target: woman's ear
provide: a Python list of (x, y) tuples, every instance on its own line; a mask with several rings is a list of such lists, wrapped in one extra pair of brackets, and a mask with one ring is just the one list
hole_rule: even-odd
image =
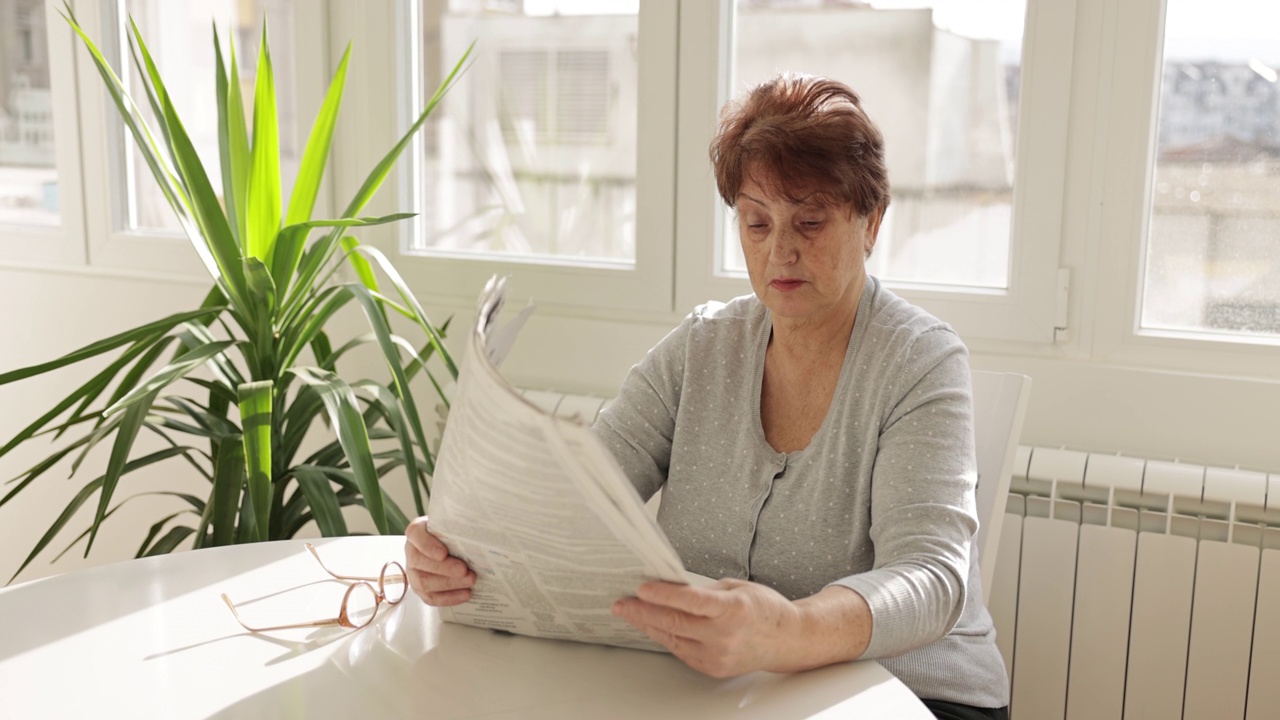
[(864, 240), (864, 249), (865, 255), (869, 257), (877, 241), (882, 220), (885, 212), (885, 208), (879, 208), (867, 216)]

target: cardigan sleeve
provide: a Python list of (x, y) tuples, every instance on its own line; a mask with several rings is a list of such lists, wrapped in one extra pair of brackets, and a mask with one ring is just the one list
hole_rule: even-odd
[(663, 486), (667, 478), (684, 374), (689, 334), (696, 315), (696, 310), (645, 355), (640, 362), (631, 368), (614, 400), (600, 412), (592, 429), (610, 450), (643, 499), (647, 500)]
[(872, 636), (864, 658), (895, 656), (945, 636), (960, 619), (966, 600), (971, 541), (978, 527), (975, 502), (976, 471), (969, 367), (965, 346), (949, 328), (940, 325), (917, 335), (897, 361), (898, 372), (888, 409), (882, 421), (872, 475), (870, 536), (875, 550), (872, 570), (835, 581), (860, 593), (868, 602), (873, 618)]

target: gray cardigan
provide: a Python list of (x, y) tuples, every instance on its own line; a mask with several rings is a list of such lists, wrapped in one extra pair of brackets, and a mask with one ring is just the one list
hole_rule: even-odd
[(1008, 703), (1007, 677), (983, 599), (973, 538), (977, 528), (971, 392), (966, 348), (950, 327), (899, 298), (868, 277), (833, 400), (820, 428), (804, 451), (778, 453), (765, 440), (758, 410), (765, 353), (772, 327), (770, 312), (752, 295), (699, 307), (631, 370), (614, 402), (599, 417), (594, 428), (646, 499), (663, 488), (658, 520), (689, 570), (706, 576), (751, 579), (794, 599), (809, 596), (834, 583), (848, 587), (865, 597), (873, 615), (873, 632), (864, 658), (876, 658), (921, 697), (1000, 708)]

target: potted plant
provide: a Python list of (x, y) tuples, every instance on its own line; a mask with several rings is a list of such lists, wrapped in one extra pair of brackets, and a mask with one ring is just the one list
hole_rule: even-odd
[[(363, 505), (379, 533), (403, 532), (406, 514), (382, 493), (382, 477), (404, 467), (418, 513), (423, 513), (433, 459), (409, 383), (419, 372), (427, 374), (446, 407), (447, 400), (425, 363), (434, 355), (453, 379), (458, 372), (441, 339), (446, 326), (435, 327), (385, 255), (345, 233), (351, 229), (398, 221), (411, 215), (359, 216), (407, 144), (463, 70), (470, 48), (445, 79), (409, 130), (374, 168), (338, 219), (312, 218), (342, 98), (350, 45), (338, 66), (307, 141), (291, 198), (282, 199), (275, 86), (265, 24), (258, 59), (250, 130), (232, 43), (227, 64), (214, 27), (221, 188), (215, 189), (192, 144), (138, 28), (131, 22), (130, 51), (158, 129), (152, 129), (108, 62), (66, 6), (64, 15), (87, 49), (137, 147), (215, 283), (201, 305), (112, 336), (45, 363), (0, 374), (0, 386), (110, 353), (118, 353), (102, 370), (1, 446), (0, 458), (27, 440), (50, 435), (63, 443), (54, 453), (11, 481), (0, 508), (65, 458), (72, 458), (73, 476), (91, 448), (111, 441), (106, 469), (81, 488), (27, 556), (14, 578), (63, 531), (79, 507), (97, 496), (93, 521), (66, 549), (86, 538), (86, 557), (102, 523), (130, 498), (114, 503), (123, 477), (157, 462), (184, 462), (201, 478), (202, 492), (171, 492), (181, 508), (153, 523), (137, 556), (170, 552), (189, 539), (194, 548), (290, 538), (313, 519), (324, 536), (347, 534), (341, 507)], [(336, 372), (336, 363), (350, 348), (374, 340), (389, 369), (390, 381), (347, 383)], [(361, 308), (373, 333), (335, 347), (324, 328), (336, 312), (353, 301)], [(336, 438), (304, 456), (303, 438), (317, 421), (327, 422)], [(392, 331), (387, 311), (404, 316), (425, 336), (419, 347)], [(134, 443), (143, 432), (160, 437), (163, 449), (138, 455)], [(348, 264), (357, 281), (336, 283), (335, 270)], [(395, 297), (381, 288), (374, 265), (390, 280)]]

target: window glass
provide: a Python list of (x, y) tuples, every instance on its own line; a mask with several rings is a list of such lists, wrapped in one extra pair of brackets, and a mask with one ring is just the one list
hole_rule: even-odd
[[(906, 283), (1007, 288), (1022, 33), (1026, 0), (737, 0), (731, 90), (734, 96), (781, 71), (821, 75), (847, 83), (861, 98), (863, 107), (885, 135), (892, 199), (867, 269), (879, 278)], [(729, 214), (719, 267), (728, 274), (745, 273), (735, 219)]]
[[(282, 189), (287, 199), (297, 173), (301, 151), (296, 118), (295, 45), (292, 34), (294, 0), (124, 0), (125, 11), (133, 18), (150, 50), (179, 115), (219, 196), (222, 190), (218, 143), (218, 121), (215, 90), (215, 57), (211, 23), (217, 24), (225, 60), (234, 40), (248, 132), (252, 134), (254, 83), (264, 15), (269, 19), (269, 40), (277, 95)], [(124, 169), (128, 176), (126, 228), (181, 233), (180, 225), (128, 133), (122, 129), (129, 159)], [(120, 24), (122, 55), (130, 68), (126, 83), (158, 137), (159, 126), (151, 113), (123, 37), (128, 21), (122, 16)]]
[(1239, 0), (1205, 3), (1194, 0), (1168, 0), (1154, 179), (1140, 322), (1142, 328), (1280, 336), (1280, 142), (1280, 5)]
[(479, 38), (466, 79), (455, 86), (429, 122), (419, 146), (419, 171), (411, 178), (421, 214), (406, 250), (511, 260), (622, 265), (635, 263), (636, 185), (637, 45), (639, 0), (424, 0), (413, 5), (419, 26), (417, 58), (420, 92), (429, 96), (474, 38)]
[(55, 168), (53, 106), (50, 88), (50, 70), (46, 37), (46, 16), (44, 0), (0, 0), (0, 224), (55, 225), (60, 222), (58, 180)]

